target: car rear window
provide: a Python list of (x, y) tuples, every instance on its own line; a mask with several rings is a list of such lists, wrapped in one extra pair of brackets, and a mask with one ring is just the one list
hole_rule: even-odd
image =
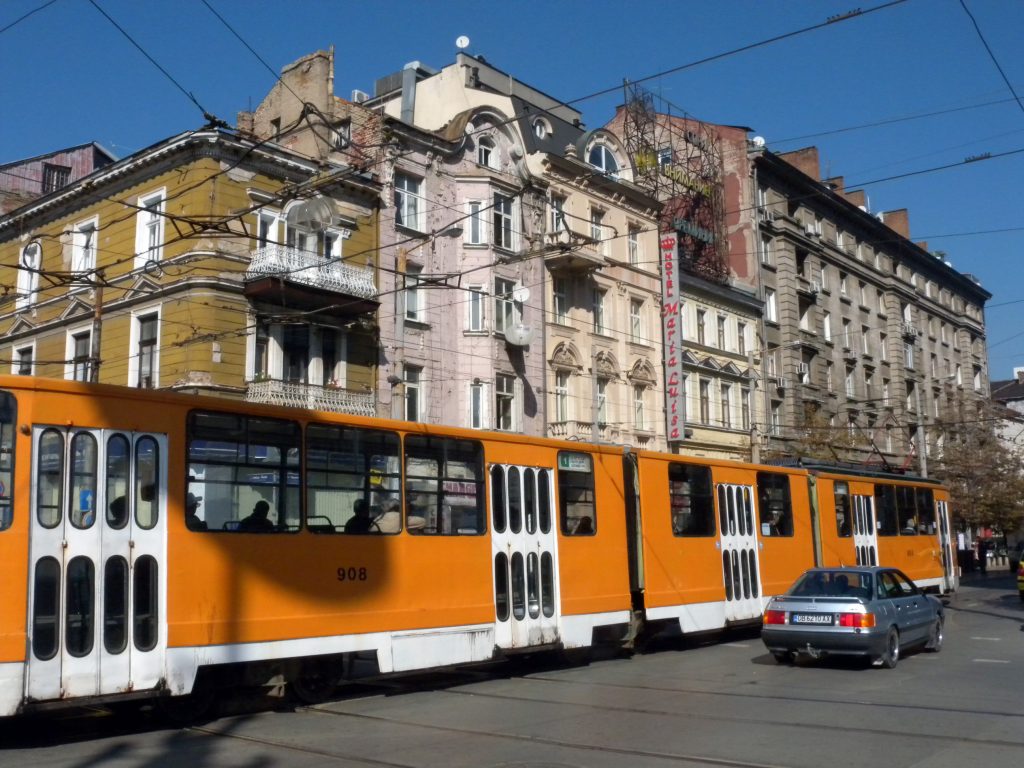
[(816, 571), (804, 574), (791, 589), (788, 594), (792, 596), (817, 597), (860, 597), (869, 598), (873, 594), (872, 585), (872, 577), (869, 573)]

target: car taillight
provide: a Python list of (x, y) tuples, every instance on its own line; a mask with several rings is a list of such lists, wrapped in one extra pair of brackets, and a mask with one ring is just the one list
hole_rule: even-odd
[(1024, 560), (1023, 560), (1019, 563), (1017, 575), (1020, 577), (1024, 577)]
[(838, 624), (842, 627), (866, 628), (875, 626), (875, 616), (870, 613), (842, 613), (838, 615)]
[(767, 610), (764, 615), (763, 622), (765, 624), (786, 624), (785, 615), (785, 611), (775, 610)]

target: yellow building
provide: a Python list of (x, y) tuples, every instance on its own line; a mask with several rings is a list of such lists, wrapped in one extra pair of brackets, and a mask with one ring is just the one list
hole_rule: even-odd
[(320, 163), (266, 142), (254, 142), (227, 131), (208, 129), (185, 133), (153, 145), (0, 218), (0, 278), (7, 296), (0, 308), (0, 365), (9, 361), (12, 373), (241, 396), (254, 400), (373, 415), (375, 410), (377, 274), (379, 187), (348, 166)]

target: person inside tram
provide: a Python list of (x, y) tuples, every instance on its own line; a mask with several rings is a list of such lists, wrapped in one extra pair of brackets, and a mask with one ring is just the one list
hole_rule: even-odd
[(238, 530), (249, 532), (269, 532), (274, 530), (274, 525), (268, 518), (270, 507), (269, 503), (264, 500), (260, 500), (255, 504), (251, 514), (239, 522)]
[(587, 535), (594, 533), (593, 519), (589, 516), (582, 516), (579, 520), (573, 533), (576, 535)]
[(114, 499), (109, 505), (109, 513), (107, 517), (108, 524), (114, 528), (121, 528), (127, 520), (127, 501), (125, 496), (121, 495)]
[(353, 506), (353, 516), (345, 523), (344, 532), (347, 534), (358, 534), (375, 533), (379, 532), (379, 528), (370, 515), (369, 507), (365, 499), (360, 498), (356, 500)]
[(197, 496), (192, 493), (188, 493), (186, 499), (186, 516), (185, 518), (187, 527), (191, 530), (207, 530), (207, 523), (198, 517), (197, 511), (202, 498)]
[(375, 522), (381, 533), (398, 533), (401, 529), (401, 521), (400, 502), (398, 498), (389, 498), (384, 503), (384, 510)]

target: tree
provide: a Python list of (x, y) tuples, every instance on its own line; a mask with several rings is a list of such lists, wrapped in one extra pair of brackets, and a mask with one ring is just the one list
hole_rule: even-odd
[(961, 408), (960, 413), (949, 413), (928, 431), (939, 430), (942, 437), (941, 454), (931, 463), (933, 476), (945, 483), (950, 489), (953, 517), (960, 522), (960, 527), (988, 527), (1005, 534), (1016, 530), (1024, 517), (1024, 460), (999, 437), (998, 428), (1003, 415), (999, 407), (983, 400)]

